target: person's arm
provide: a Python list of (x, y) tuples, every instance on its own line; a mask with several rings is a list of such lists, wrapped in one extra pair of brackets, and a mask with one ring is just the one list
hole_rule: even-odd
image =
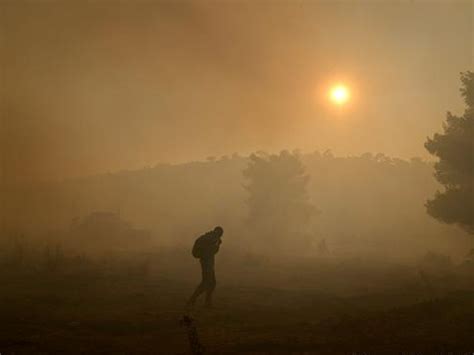
[(214, 241), (213, 242), (211, 246), (211, 250), (213, 254), (215, 254), (219, 251), (220, 245), (222, 242), (220, 238), (218, 238)]

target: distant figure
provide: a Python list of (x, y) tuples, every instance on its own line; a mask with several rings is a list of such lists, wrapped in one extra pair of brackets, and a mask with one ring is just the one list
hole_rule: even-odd
[(318, 250), (319, 254), (324, 255), (328, 253), (329, 251), (326, 243), (326, 239), (324, 237), (318, 244)]
[(216, 281), (214, 267), (215, 260), (214, 256), (218, 252), (221, 242), (222, 244), (221, 238), (223, 234), (223, 229), (219, 225), (212, 230), (201, 236), (195, 241), (192, 251), (192, 255), (200, 261), (202, 272), (202, 279), (200, 284), (199, 284), (188, 302), (188, 306), (193, 307), (196, 300), (202, 293), (206, 292), (205, 304), (208, 308), (212, 306), (212, 294), (216, 285)]

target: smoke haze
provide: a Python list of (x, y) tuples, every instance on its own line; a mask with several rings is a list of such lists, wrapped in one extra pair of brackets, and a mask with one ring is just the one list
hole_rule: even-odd
[[(46, 2), (3, 1), (1, 5), (2, 115), (1, 145), (3, 181), (60, 178), (138, 168), (162, 162), (182, 162), (237, 152), (245, 154), (259, 150), (275, 151), (298, 148), (308, 151), (332, 149), (339, 155), (379, 152), (398, 157), (428, 156), (422, 145), (427, 136), (440, 129), (446, 110), (460, 111), (463, 106), (458, 94), (458, 73), (472, 66), (473, 48), (472, 1), (438, 2), (271, 2), (82, 2), (68, 1)], [(353, 104), (341, 113), (328, 106), (325, 95), (330, 83), (339, 80), (347, 81), (353, 92)]]

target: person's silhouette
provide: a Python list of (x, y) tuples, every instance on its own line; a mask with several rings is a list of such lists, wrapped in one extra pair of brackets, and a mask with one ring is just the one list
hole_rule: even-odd
[(219, 225), (212, 230), (199, 237), (195, 242), (193, 248), (192, 253), (195, 258), (199, 258), (202, 271), (202, 278), (201, 282), (197, 287), (188, 302), (188, 306), (193, 306), (200, 295), (205, 292), (206, 293), (205, 304), (208, 307), (212, 306), (212, 295), (216, 285), (216, 281), (214, 268), (215, 260), (214, 256), (218, 252), (221, 242), (222, 244), (221, 238), (223, 234), (223, 229)]

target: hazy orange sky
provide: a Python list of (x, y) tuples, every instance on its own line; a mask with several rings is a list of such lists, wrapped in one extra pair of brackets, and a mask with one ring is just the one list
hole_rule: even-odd
[[(306, 151), (331, 149), (339, 155), (379, 152), (398, 157), (427, 156), (423, 144), (427, 136), (439, 131), (447, 109), (460, 113), (463, 107), (459, 92), (459, 72), (473, 68), (473, 1), (417, 1), (325, 2), (314, 1), (176, 2), (24, 2), (16, 0), (1, 2), (1, 139), (2, 171), (4, 179), (66, 177), (137, 168), (162, 162), (179, 162), (238, 152), (244, 154), (257, 150), (275, 151), (298, 148)], [(346, 82), (351, 87), (353, 97), (349, 105), (341, 109), (331, 108), (326, 99), (327, 86), (336, 81)]]

